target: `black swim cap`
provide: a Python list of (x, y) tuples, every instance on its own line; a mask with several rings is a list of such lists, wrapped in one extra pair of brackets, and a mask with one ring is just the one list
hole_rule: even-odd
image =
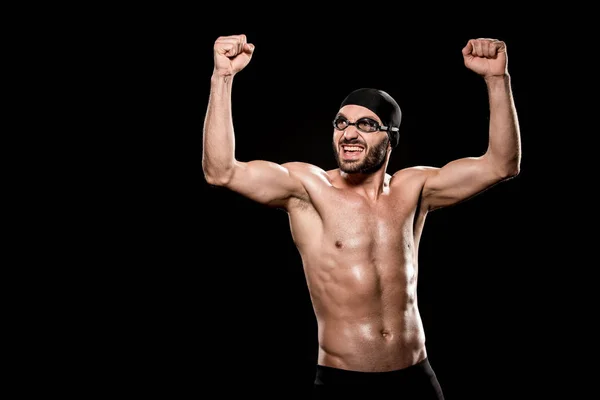
[[(340, 110), (344, 106), (350, 104), (362, 106), (374, 112), (381, 120), (383, 124), (388, 127), (388, 135), (392, 148), (396, 147), (399, 142), (399, 129), (402, 115), (400, 107), (394, 99), (387, 93), (381, 90), (370, 88), (361, 88), (350, 93), (343, 101), (340, 106)], [(391, 128), (397, 128), (392, 130)]]

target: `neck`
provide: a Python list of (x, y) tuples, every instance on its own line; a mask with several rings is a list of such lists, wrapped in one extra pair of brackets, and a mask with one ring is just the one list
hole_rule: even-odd
[(386, 161), (377, 171), (368, 173), (347, 173), (340, 170), (340, 176), (348, 188), (365, 197), (371, 200), (377, 200), (384, 190), (388, 183), (386, 172), (388, 162)]

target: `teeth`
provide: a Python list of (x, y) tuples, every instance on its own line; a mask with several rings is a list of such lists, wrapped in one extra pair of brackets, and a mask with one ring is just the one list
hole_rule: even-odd
[(343, 146), (344, 150), (349, 151), (362, 151), (363, 149), (361, 147), (351, 146)]

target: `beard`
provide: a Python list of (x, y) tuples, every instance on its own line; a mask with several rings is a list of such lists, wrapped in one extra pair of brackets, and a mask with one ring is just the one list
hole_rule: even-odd
[(352, 145), (358, 142), (343, 142), (338, 145), (333, 142), (333, 148), (336, 161), (340, 170), (346, 173), (365, 173), (365, 174), (374, 172), (380, 169), (385, 162), (387, 149), (389, 141), (387, 135), (380, 143), (370, 148), (368, 148), (366, 156), (361, 160), (343, 160), (340, 155), (339, 147), (345, 144)]

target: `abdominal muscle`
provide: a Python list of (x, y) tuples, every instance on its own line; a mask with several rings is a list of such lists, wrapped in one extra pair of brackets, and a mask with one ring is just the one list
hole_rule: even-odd
[(353, 252), (344, 255), (332, 253), (328, 255), (323, 254), (314, 262), (305, 259), (305, 272), (317, 320), (319, 345), (318, 364), (355, 371), (377, 372), (401, 369), (421, 361), (426, 355), (424, 334), (416, 299), (416, 268), (411, 261), (391, 262), (386, 260), (408, 260), (402, 254), (384, 255), (375, 261), (373, 257), (359, 256)]

